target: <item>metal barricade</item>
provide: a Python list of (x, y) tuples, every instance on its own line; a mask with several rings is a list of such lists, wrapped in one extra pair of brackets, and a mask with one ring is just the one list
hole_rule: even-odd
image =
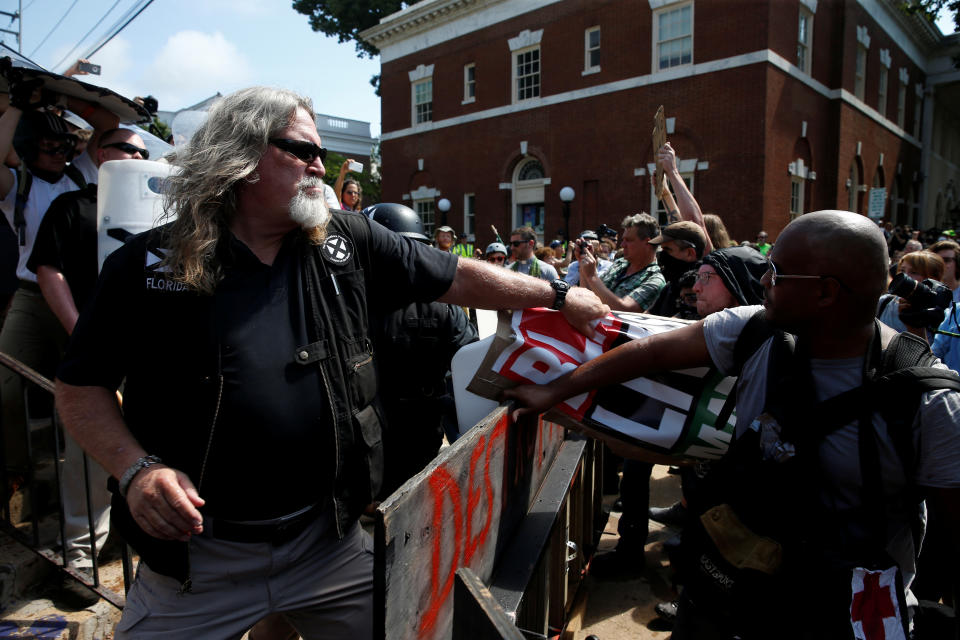
[(54, 396), (54, 383), (23, 363), (0, 351), (0, 363), (22, 379), (25, 420), (21, 425), (3, 424), (0, 417), (0, 429), (22, 429), (26, 445), (27, 467), (22, 484), (30, 498), (30, 518), (25, 522), (13, 522), (11, 500), (17, 488), (11, 486), (12, 479), (8, 473), (7, 452), (0, 446), (0, 488), (4, 492), (0, 507), (0, 528), (13, 539), (24, 545), (74, 580), (78, 581), (118, 608), (122, 608), (125, 602), (125, 594), (132, 583), (132, 564), (129, 550), (126, 544), (120, 544), (124, 594), (117, 593), (102, 583), (94, 518), (91, 508), (90, 460), (84, 452), (82, 456), (84, 492), (92, 569), (90, 575), (69, 565), (63, 495), (63, 450), (61, 438), (63, 427), (55, 411), (51, 409), (50, 450), (47, 455), (52, 458), (57, 499), (58, 535), (52, 544), (42, 536), (41, 529), (48, 523), (41, 519), (45, 506), (41, 503), (37, 470), (43, 454), (34, 448), (29, 396), (31, 389)]

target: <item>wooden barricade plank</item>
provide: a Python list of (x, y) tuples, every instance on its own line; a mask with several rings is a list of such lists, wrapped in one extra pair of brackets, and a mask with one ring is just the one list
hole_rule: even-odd
[(511, 423), (505, 407), (500, 407), (440, 454), (424, 471), (408, 481), (377, 508), (375, 542), (375, 637), (393, 640), (445, 640), (451, 636), (455, 572), (462, 567), (470, 567), (483, 583), (488, 583), (500, 554), (529, 509), (563, 441), (565, 429), (553, 423), (532, 419)]
[(524, 636), (499, 606), (483, 583), (470, 568), (457, 569), (454, 596), (453, 640), (523, 640)]

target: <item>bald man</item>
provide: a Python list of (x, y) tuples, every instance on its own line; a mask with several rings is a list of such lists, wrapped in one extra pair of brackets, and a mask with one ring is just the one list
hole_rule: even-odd
[[(36, 274), (39, 287), (44, 299), (68, 335), (72, 334), (79, 313), (93, 293), (98, 276), (97, 231), (97, 184), (90, 183), (83, 189), (62, 194), (53, 201), (40, 224), (27, 267)], [(93, 564), (83, 470), (82, 450), (67, 433), (65, 439), (62, 490), (67, 561), (74, 569), (90, 573)], [(95, 156), (97, 169), (109, 160), (147, 159), (149, 154), (141, 137), (129, 129), (117, 128), (103, 132)], [(90, 506), (97, 549), (101, 549), (109, 532), (109, 494), (106, 489), (107, 474), (97, 462), (90, 458), (88, 466), (90, 479)], [(72, 593), (74, 600), (85, 606), (96, 601), (99, 597), (72, 580), (64, 580), (64, 588)]]
[[(960, 532), (960, 392), (940, 389), (923, 394), (912, 425), (915, 461), (902, 463), (879, 410), (858, 404), (847, 424), (828, 425), (837, 416), (820, 410), (818, 403), (862, 386), (866, 357), (877, 339), (888, 339), (887, 330), (874, 322), (874, 310), (885, 285), (887, 250), (882, 233), (868, 218), (847, 212), (823, 211), (805, 215), (792, 222), (777, 239), (764, 278), (766, 322), (781, 333), (760, 342), (738, 372), (733, 350), (743, 329), (761, 306), (741, 306), (712, 314), (699, 323), (620, 346), (545, 386), (522, 386), (506, 393), (521, 406), (515, 413), (542, 412), (562, 400), (596, 388), (660, 371), (710, 366), (730, 375), (738, 375), (735, 440), (712, 485), (719, 499), (696, 510), (715, 544), (753, 567), (753, 585), (745, 584), (745, 573), (719, 563), (706, 551), (687, 554), (689, 565), (673, 639), (778, 637), (794, 639), (851, 638), (854, 629), (895, 629), (898, 609), (888, 598), (898, 590), (889, 575), (856, 573), (854, 566), (885, 569), (897, 563), (907, 589), (915, 571), (915, 550), (910, 526), (917, 524), (915, 490), (948, 520), (955, 552)], [(784, 541), (781, 565), (775, 552), (758, 557), (757, 549), (770, 549), (771, 538)], [(781, 347), (789, 333), (797, 339), (793, 353)], [(708, 549), (709, 545), (696, 546), (685, 531), (687, 550)], [(731, 511), (709, 509), (725, 502)], [(749, 601), (737, 597), (746, 587)], [(859, 433), (873, 433), (860, 444)]]

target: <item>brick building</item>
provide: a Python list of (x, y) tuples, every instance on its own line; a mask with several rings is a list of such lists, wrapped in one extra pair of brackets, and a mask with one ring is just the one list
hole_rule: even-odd
[[(387, 17), (361, 36), (381, 50), (383, 200), (404, 201), (422, 214), (428, 227), (445, 220), (484, 244), (492, 239), (491, 223), (503, 233), (526, 222), (549, 240), (564, 227), (561, 187), (575, 189), (569, 224), (573, 234), (604, 222), (615, 226), (625, 214), (658, 208), (651, 183), (655, 155), (650, 134), (657, 105), (665, 105), (669, 135), (684, 175), (705, 211), (720, 213), (735, 238), (752, 238), (761, 227), (775, 234), (795, 215), (820, 208), (847, 208), (867, 214), (871, 197), (886, 219), (923, 224), (923, 118), (928, 67), (945, 39), (934, 26), (896, 11), (896, 0), (563, 0), (425, 0)], [(446, 215), (435, 208), (442, 198), (453, 204)]]

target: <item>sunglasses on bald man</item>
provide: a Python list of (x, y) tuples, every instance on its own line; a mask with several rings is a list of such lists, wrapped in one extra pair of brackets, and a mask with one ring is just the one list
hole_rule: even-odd
[(125, 142), (115, 142), (102, 145), (101, 148), (115, 148), (131, 155), (139, 153), (142, 159), (146, 160), (149, 159), (149, 152), (147, 149), (138, 147), (132, 144)]

